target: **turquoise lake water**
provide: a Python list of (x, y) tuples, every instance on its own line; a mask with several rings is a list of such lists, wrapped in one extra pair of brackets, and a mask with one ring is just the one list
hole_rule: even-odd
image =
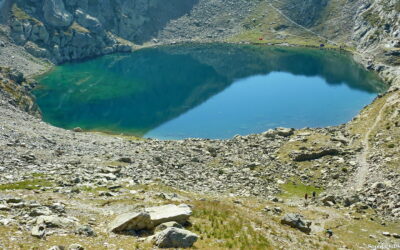
[(263, 132), (268, 129), (282, 126), (296, 128), (338, 125), (349, 121), (366, 105), (372, 102), (378, 93), (385, 91), (385, 85), (373, 74), (366, 71), (346, 54), (324, 50), (243, 45), (188, 45), (170, 46), (140, 50), (129, 54), (110, 55), (91, 60), (61, 65), (39, 79), (40, 86), (34, 91), (45, 121), (59, 127), (69, 129), (80, 127), (86, 130), (110, 132), (162, 139), (203, 138), (223, 139), (232, 137), (237, 134), (244, 135)]

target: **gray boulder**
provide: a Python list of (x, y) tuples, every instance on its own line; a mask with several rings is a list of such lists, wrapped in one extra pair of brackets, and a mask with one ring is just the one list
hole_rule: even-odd
[(66, 249), (62, 246), (52, 246), (52, 247), (47, 250), (62, 250)]
[(71, 244), (68, 248), (68, 250), (84, 250), (84, 247), (79, 244)]
[(0, 204), (0, 211), (9, 211), (12, 209), (10, 207), (5, 204)]
[(112, 221), (109, 226), (110, 231), (115, 233), (119, 233), (124, 231), (135, 230), (151, 229), (154, 227), (152, 222), (150, 218), (150, 214), (146, 212), (140, 212), (138, 213), (129, 213), (123, 214), (119, 216)]
[(40, 216), (44, 216), (42, 215), (48, 216), (52, 214), (52, 211), (47, 207), (39, 207), (34, 209), (28, 214), (31, 216), (35, 217)]
[(283, 218), (282, 217), (281, 224), (292, 226), (290, 227), (298, 229), (301, 231), (308, 234), (309, 233), (311, 232), (311, 228), (310, 227), (312, 223), (309, 221), (304, 220), (303, 216), (299, 214), (298, 214), (288, 213), (290, 214), (286, 214)]
[(46, 229), (45, 225), (37, 225), (33, 227), (31, 231), (31, 235), (38, 238), (43, 238), (45, 234), (45, 229)]
[(73, 21), (73, 16), (65, 9), (64, 2), (61, 0), (45, 0), (43, 5), (43, 9), (44, 17), (47, 23), (53, 26), (58, 27), (67, 27), (71, 25)]
[(155, 228), (156, 233), (157, 232), (162, 231), (168, 228), (174, 227), (175, 228), (181, 228), (182, 230), (183, 226), (182, 225), (174, 221), (170, 221), (172, 222), (166, 222), (159, 225)]
[(45, 225), (48, 227), (64, 228), (69, 227), (76, 226), (77, 224), (74, 220), (67, 218), (61, 217), (54, 215), (50, 215), (52, 216), (39, 216), (36, 221), (36, 225)]
[(185, 248), (192, 247), (195, 242), (197, 241), (198, 237), (197, 235), (187, 230), (177, 228), (173, 227), (170, 227), (156, 234), (153, 239), (155, 245), (161, 248)]
[(77, 229), (76, 234), (83, 235), (89, 237), (94, 237), (98, 235), (94, 232), (94, 230), (88, 225), (84, 225), (86, 226), (81, 226)]
[(278, 135), (285, 137), (288, 137), (294, 134), (294, 129), (292, 128), (286, 128), (278, 127), (276, 130)]
[(183, 224), (187, 222), (188, 218), (192, 215), (192, 211), (190, 207), (186, 204), (182, 204), (178, 206), (176, 205), (170, 204), (168, 205), (148, 208), (144, 210), (149, 213), (153, 224), (155, 226), (159, 225), (165, 222), (169, 222), (174, 221), (178, 223)]

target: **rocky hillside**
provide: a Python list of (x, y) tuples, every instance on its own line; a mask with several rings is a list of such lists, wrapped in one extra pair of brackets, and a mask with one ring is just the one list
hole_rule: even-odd
[[(6, 96), (1, 95), (0, 110), (2, 117), (0, 124), (0, 165), (2, 173), (0, 181), (0, 238), (4, 249), (24, 249), (31, 245), (43, 250), (55, 245), (69, 246), (77, 243), (86, 249), (106, 249), (110, 247), (151, 249), (153, 245), (170, 244), (170, 230), (177, 230), (179, 246), (193, 245), (201, 249), (217, 248), (286, 249), (296, 247), (336, 249), (342, 247), (353, 249), (366, 248), (368, 244), (398, 244), (399, 197), (397, 184), (400, 180), (398, 171), (399, 149), (395, 145), (399, 140), (398, 89), (379, 98), (348, 125), (323, 129), (294, 130), (281, 128), (258, 135), (238, 136), (230, 140), (195, 140), (173, 141), (143, 140), (135, 138), (64, 130), (50, 126), (12, 106)], [(158, 227), (150, 212), (160, 205), (190, 204), (190, 210), (185, 210), (182, 221), (179, 208), (174, 208), (160, 215), (167, 224)], [(324, 231), (332, 227), (335, 234), (333, 239), (328, 239)], [(310, 196), (309, 201), (303, 198), (306, 191)]]
[[(202, 249), (362, 249), (400, 245), (400, 199), (399, 192), (400, 95), (399, 38), (399, 0), (280, 0), (168, 0), (0, 0), (0, 183), (0, 249), (150, 249), (156, 247), (192, 247)], [(37, 118), (40, 113), (30, 92), (35, 83), (28, 77), (48, 70), (51, 65), (150, 45), (182, 42), (186, 41), (252, 43), (311, 46), (348, 49), (367, 68), (378, 72), (387, 83), (392, 85), (391, 90), (379, 97), (348, 124), (336, 127), (297, 130), (280, 128), (256, 135), (238, 136), (229, 140), (199, 140), (161, 141), (83, 132), (79, 128), (69, 131), (50, 126)], [(211, 63), (222, 58), (209, 58), (199, 51), (196, 59)], [(228, 76), (234, 78), (243, 73), (240, 61), (231, 65), (238, 70)], [(265, 68), (283, 67), (286, 63), (272, 60)], [(333, 237), (329, 239), (325, 229), (333, 229)], [(227, 69), (215, 67), (221, 73)], [(305, 192), (311, 196), (304, 200)], [(336, 69), (334, 64), (328, 71)]]
[(360, 0), (354, 1), (332, 0), (321, 1), (307, 0), (298, 1), (286, 0), (282, 1), (268, 0), (249, 1), (243, 0), (238, 1), (226, 0), (222, 1), (200, 0), (149, 1), (145, 0), (131, 1), (124, 0), (112, 1), (73, 1), (53, 0), (28, 1), (22, 0), (2, 0), (3, 23), (10, 27), (9, 34), (14, 42), (36, 57), (48, 59), (54, 63), (60, 63), (120, 51), (130, 51), (133, 44), (160, 44), (190, 41), (209, 42), (213, 41), (260, 42), (260, 36), (263, 43), (286, 43), (317, 46), (322, 42), (334, 47), (354, 48), (362, 53), (361, 61), (370, 68), (378, 71), (391, 81), (396, 81), (396, 75), (391, 67), (399, 65), (399, 5), (397, 0)]

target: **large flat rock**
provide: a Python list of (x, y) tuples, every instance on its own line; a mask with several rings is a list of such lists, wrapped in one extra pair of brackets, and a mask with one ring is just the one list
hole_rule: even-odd
[(189, 206), (185, 204), (177, 205), (170, 204), (170, 205), (159, 206), (157, 207), (146, 208), (145, 211), (150, 214), (151, 220), (153, 223), (154, 227), (161, 224), (165, 222), (175, 221), (181, 224), (184, 224), (192, 214), (192, 210)]
[(122, 231), (136, 230), (151, 229), (153, 228), (153, 224), (150, 218), (150, 214), (146, 212), (141, 212), (137, 213), (129, 213), (121, 214), (110, 223), (109, 228), (110, 231), (115, 233), (124, 232)]

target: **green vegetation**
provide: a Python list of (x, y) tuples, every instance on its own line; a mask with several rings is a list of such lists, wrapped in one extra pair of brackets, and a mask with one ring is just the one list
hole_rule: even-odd
[(284, 192), (280, 195), (285, 198), (298, 197), (303, 197), (306, 193), (310, 195), (315, 191), (317, 195), (324, 191), (322, 188), (314, 187), (316, 186), (305, 185), (301, 183), (295, 183), (291, 182), (291, 183), (282, 184), (281, 187)]
[(78, 189), (81, 191), (94, 193), (102, 191), (108, 191), (110, 190), (106, 187), (97, 187), (87, 186), (83, 186)]
[(254, 226), (261, 227), (261, 222), (253, 220), (253, 224), (250, 219), (245, 217), (246, 213), (238, 211), (238, 208), (218, 201), (206, 201), (202, 202), (197, 202), (195, 205), (193, 219), (197, 221), (192, 226), (191, 230), (203, 237), (194, 245), (200, 249), (269, 249), (273, 249), (268, 240), (261, 231), (255, 230)]
[(377, 13), (373, 11), (375, 10), (371, 9), (367, 11), (362, 15), (364, 19), (368, 21), (371, 25), (376, 26), (380, 26), (382, 20), (381, 19)]
[(32, 22), (36, 24), (43, 24), (40, 21), (35, 18), (34, 18), (26, 13), (25, 11), (20, 8), (19, 8), (17, 4), (13, 4), (11, 12), (12, 12), (13, 17), (14, 17), (19, 20), (27, 20)]
[(397, 12), (400, 12), (400, 2), (398, 2), (400, 1), (396, 2), (394, 6), (394, 10)]
[(39, 189), (42, 187), (50, 187), (54, 184), (44, 179), (32, 179), (28, 180), (5, 184), (1, 184), (0, 186), (0, 190), (24, 190), (22, 189), (30, 190), (34, 190)]

